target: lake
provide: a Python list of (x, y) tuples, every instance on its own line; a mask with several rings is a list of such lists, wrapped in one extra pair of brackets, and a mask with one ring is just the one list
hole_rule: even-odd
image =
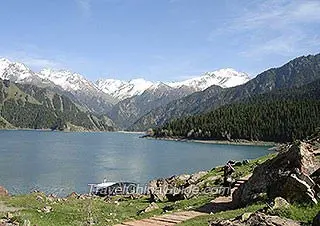
[(75, 191), (81, 193), (88, 193), (88, 183), (99, 183), (105, 178), (111, 181), (127, 181), (141, 183), (145, 183), (152, 179), (162, 177), (168, 177), (175, 174), (192, 173), (203, 170), (208, 170), (218, 165), (222, 165), (230, 159), (238, 160), (251, 159), (259, 157), (269, 153), (268, 147), (214, 144), (207, 144), (146, 139), (139, 138), (140, 134), (120, 133), (78, 133), (31, 131), (0, 131), (0, 184), (9, 190), (13, 194), (30, 192), (36, 189), (49, 193), (55, 193), (61, 195), (65, 195)]

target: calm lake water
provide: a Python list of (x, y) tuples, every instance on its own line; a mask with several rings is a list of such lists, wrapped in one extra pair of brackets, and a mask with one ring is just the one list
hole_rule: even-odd
[(160, 177), (166, 177), (177, 174), (190, 173), (210, 169), (215, 166), (223, 164), (230, 159), (240, 160), (257, 158), (268, 153), (268, 147), (193, 143), (141, 139), (139, 134), (115, 133), (74, 133), (31, 131), (0, 131), (0, 185), (4, 186), (12, 193), (26, 193), (36, 189), (50, 193), (64, 195), (74, 191), (81, 193), (88, 193), (88, 183), (99, 183), (106, 177), (109, 181), (126, 181), (144, 183), (152, 179)]

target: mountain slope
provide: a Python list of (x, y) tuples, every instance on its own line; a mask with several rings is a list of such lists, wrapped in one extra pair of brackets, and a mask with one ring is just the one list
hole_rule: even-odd
[(47, 89), (25, 84), (16, 84), (9, 81), (10, 80), (0, 80), (0, 100), (1, 116), (2, 122), (6, 122), (10, 124), (1, 123), (3, 128), (15, 127), (18, 128), (43, 129), (56, 129), (61, 130), (68, 129), (102, 131), (114, 129), (112, 123), (104, 118), (99, 118), (91, 114), (88, 114), (80, 110), (68, 97), (60, 95)]
[(298, 88), (276, 90), (265, 94), (256, 95), (250, 98), (229, 105), (223, 106), (206, 114), (193, 116), (172, 121), (160, 128), (156, 129), (155, 136), (160, 137), (170, 136), (191, 139), (206, 139), (229, 140), (239, 139), (283, 142), (292, 141), (296, 139), (301, 139), (314, 133), (316, 128), (320, 127), (320, 78), (318, 80)]
[(191, 88), (184, 86), (177, 88), (173, 88), (163, 83), (158, 83), (160, 84), (153, 85), (146, 90), (140, 95), (134, 96), (130, 98), (125, 99), (121, 101), (113, 107), (109, 114), (110, 118), (121, 128), (126, 128), (134, 123), (138, 119), (146, 113), (156, 108), (164, 105), (174, 100), (178, 99), (194, 92)]
[(174, 100), (176, 100), (191, 94), (197, 91), (202, 90), (213, 84), (217, 84), (222, 87), (232, 86), (236, 84), (241, 84), (244, 82), (249, 80), (249, 78), (245, 73), (241, 73), (231, 69), (223, 69), (213, 72), (208, 72), (203, 75), (202, 76), (179, 82), (163, 83), (164, 82), (153, 83), (143, 80), (144, 79), (130, 81), (129, 83), (117, 80), (118, 81), (110, 80), (104, 81), (100, 80), (98, 83), (98, 87), (105, 90), (106, 92), (110, 92), (110, 95), (115, 95), (120, 98), (131, 96), (122, 100), (112, 108), (109, 114), (110, 118), (121, 128), (126, 129), (132, 125), (137, 120), (146, 113), (161, 106), (163, 106)]
[(257, 94), (265, 93), (277, 89), (298, 87), (314, 81), (320, 77), (320, 54), (299, 57), (278, 68), (272, 68), (258, 75), (257, 77), (242, 85), (225, 89), (219, 89), (219, 87), (213, 86), (201, 92), (195, 93), (181, 99), (171, 102), (165, 106), (153, 110), (142, 117), (132, 126), (131, 125), (130, 130), (144, 130), (151, 127), (161, 126), (166, 122), (173, 119), (191, 115), (203, 113), (223, 105), (235, 102), (241, 99), (247, 98)]

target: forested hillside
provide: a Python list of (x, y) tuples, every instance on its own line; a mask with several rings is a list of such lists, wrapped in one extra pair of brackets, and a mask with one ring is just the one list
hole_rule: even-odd
[(155, 136), (162, 137), (170, 136), (171, 137), (179, 137), (191, 139), (208, 139), (227, 140), (244, 139), (249, 140), (272, 141), (283, 142), (298, 139), (302, 139), (313, 133), (317, 127), (320, 127), (320, 80), (315, 81), (299, 88), (278, 90), (265, 94), (256, 95), (250, 98), (228, 105), (219, 108), (203, 115), (193, 116), (171, 121), (164, 126), (155, 130)]
[(320, 54), (299, 57), (278, 68), (273, 68), (263, 72), (245, 84), (231, 88), (223, 89), (219, 87), (213, 86), (201, 92), (195, 93), (179, 100), (173, 101), (166, 105), (153, 110), (142, 117), (130, 128), (133, 130), (145, 130), (151, 127), (160, 126), (171, 120), (192, 115), (205, 113), (224, 105), (233, 103), (242, 99), (251, 97), (257, 94), (261, 94), (269, 92), (276, 89), (288, 88), (288, 89), (302, 86), (315, 80), (320, 79)]
[(71, 130), (90, 130), (99, 131), (114, 130), (112, 122), (105, 117), (98, 117), (80, 110), (68, 97), (60, 95), (47, 89), (29, 85), (16, 84), (6, 80), (0, 80), (0, 103), (1, 113), (0, 128), (27, 128), (34, 129)]

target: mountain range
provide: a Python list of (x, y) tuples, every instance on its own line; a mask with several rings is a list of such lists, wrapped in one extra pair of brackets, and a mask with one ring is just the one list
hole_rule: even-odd
[(147, 81), (141, 78), (128, 81), (119, 80), (113, 79), (98, 79), (95, 83), (99, 89), (108, 94), (121, 101), (122, 100), (135, 96), (140, 95), (145, 91), (149, 89), (157, 89), (160, 85), (160, 90), (164, 84), (165, 85), (173, 89), (179, 89), (183, 87), (188, 88), (193, 91), (200, 91), (205, 89), (213, 85), (217, 85), (226, 88), (236, 86), (242, 84), (246, 82), (250, 79), (248, 75), (242, 72), (238, 72), (231, 68), (227, 68), (211, 72), (206, 72), (203, 74), (183, 81), (173, 82), (155, 82)]
[(251, 78), (246, 74), (229, 68), (211, 72), (207, 72), (199, 76), (191, 78), (187, 80), (175, 82), (155, 82), (147, 81), (141, 78), (127, 81), (112, 79), (100, 79), (93, 82), (87, 79), (83, 75), (66, 70), (62, 70), (44, 69), (36, 73), (22, 63), (12, 62), (4, 58), (0, 58), (0, 78), (6, 80), (21, 84), (29, 84), (48, 89), (61, 95), (65, 95), (76, 104), (78, 108), (85, 112), (92, 113), (110, 118), (114, 121), (119, 128), (126, 129), (146, 113), (156, 108), (167, 104), (172, 101), (186, 96), (192, 93), (203, 90), (213, 85), (218, 85), (225, 88), (235, 86), (246, 82)]
[[(52, 96), (58, 96), (68, 100), (68, 105), (75, 109), (83, 115), (87, 115), (93, 126), (86, 123), (84, 127), (90, 130), (123, 129), (128, 130), (143, 131), (149, 128), (161, 126), (174, 119), (205, 113), (225, 105), (240, 101), (249, 97), (279, 89), (289, 89), (307, 84), (320, 78), (320, 54), (297, 57), (279, 68), (272, 68), (261, 73), (251, 80), (247, 74), (228, 68), (206, 73), (183, 81), (167, 82), (153, 82), (140, 78), (127, 81), (112, 79), (102, 79), (92, 82), (80, 74), (65, 70), (44, 69), (38, 72), (34, 72), (25, 65), (21, 63), (12, 62), (4, 58), (0, 58), (0, 78), (5, 82), (9, 79), (22, 93), (22, 99), (27, 95), (33, 97), (36, 88), (44, 90), (38, 93), (35, 103), (45, 106), (47, 110), (53, 109), (56, 120), (63, 120), (72, 124), (78, 121), (60, 114), (56, 110), (55, 105), (47, 104), (53, 101)], [(25, 106), (25, 100), (19, 101), (13, 98), (15, 102), (21, 107)], [(33, 87), (31, 92), (26, 86)], [(13, 118), (7, 121), (11, 124)], [(74, 112), (72, 117), (77, 117)], [(7, 120), (8, 116), (2, 119)], [(4, 111), (2, 106), (2, 116)], [(17, 105), (9, 105), (15, 107)]]

